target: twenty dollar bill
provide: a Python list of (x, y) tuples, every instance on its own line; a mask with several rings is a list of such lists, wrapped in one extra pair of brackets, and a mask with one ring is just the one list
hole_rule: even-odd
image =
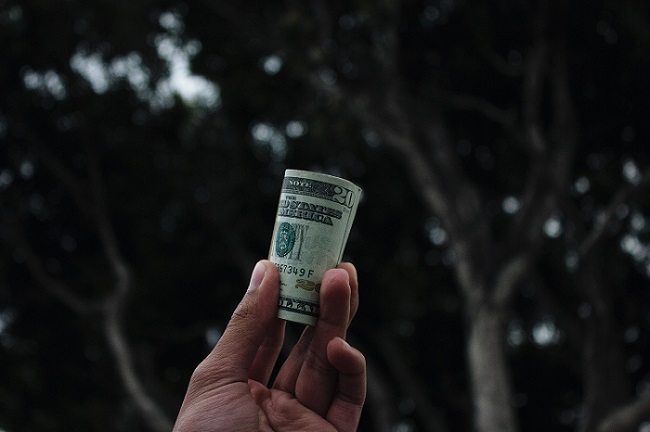
[(288, 320), (314, 326), (320, 313), (319, 296), (322, 279), (325, 272), (340, 263), (361, 195), (361, 189), (349, 181), (325, 174), (296, 170), (286, 170), (281, 192), (269, 255), (269, 259), (276, 265), (280, 273), (280, 291), (278, 317)]

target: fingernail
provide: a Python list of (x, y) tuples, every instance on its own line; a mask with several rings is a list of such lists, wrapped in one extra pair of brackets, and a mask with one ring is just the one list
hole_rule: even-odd
[(253, 291), (257, 289), (260, 285), (265, 276), (266, 270), (266, 266), (264, 262), (260, 261), (256, 264), (252, 274), (248, 289), (247, 291)]

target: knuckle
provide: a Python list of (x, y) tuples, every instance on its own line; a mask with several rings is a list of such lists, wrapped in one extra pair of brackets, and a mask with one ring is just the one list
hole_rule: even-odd
[(305, 360), (305, 367), (313, 371), (317, 374), (321, 376), (335, 376), (337, 372), (327, 359), (311, 351)]
[(235, 309), (231, 317), (231, 323), (235, 323), (247, 320), (252, 314), (252, 307), (248, 298), (244, 296), (244, 298)]

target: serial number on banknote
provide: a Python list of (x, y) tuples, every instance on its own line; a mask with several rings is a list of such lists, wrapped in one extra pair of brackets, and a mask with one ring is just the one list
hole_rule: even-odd
[(274, 263), (278, 269), (280, 273), (291, 274), (303, 277), (303, 276), (310, 277), (314, 274), (314, 269), (307, 269), (288, 264)]

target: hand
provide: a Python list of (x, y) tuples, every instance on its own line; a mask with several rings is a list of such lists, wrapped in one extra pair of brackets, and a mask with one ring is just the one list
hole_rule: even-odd
[(283, 344), (285, 321), (276, 317), (279, 291), (279, 275), (276, 266), (265, 260), (256, 265), (247, 291), (234, 313), (223, 335), (213, 350), (194, 371), (182, 406), (174, 428), (174, 432), (240, 431), (244, 432), (259, 431), (356, 431), (366, 393), (366, 368), (364, 356), (345, 342), (346, 331), (358, 307), (358, 285), (356, 271), (352, 264), (344, 263), (325, 273), (320, 293), (321, 315), (315, 327), (306, 327), (299, 340), (280, 369), (272, 386), (267, 385)]

